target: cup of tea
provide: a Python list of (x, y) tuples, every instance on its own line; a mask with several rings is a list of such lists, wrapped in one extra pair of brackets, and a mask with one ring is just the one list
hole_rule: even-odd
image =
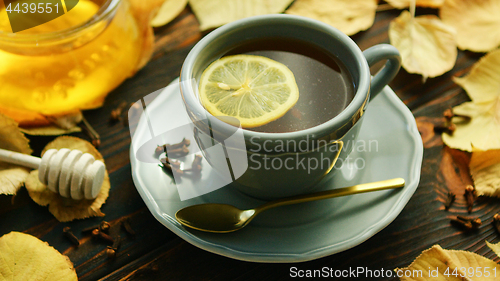
[[(319, 181), (334, 174), (335, 164), (346, 159), (353, 147), (344, 144), (356, 142), (364, 113), (372, 97), (382, 90), (396, 75), (400, 67), (400, 55), (396, 48), (386, 44), (376, 45), (362, 52), (353, 40), (335, 28), (319, 21), (294, 15), (274, 14), (246, 18), (223, 26), (211, 32), (196, 44), (185, 59), (180, 75), (181, 93), (187, 113), (192, 122), (197, 143), (204, 156), (214, 169), (227, 174), (226, 168), (230, 166), (232, 181), (231, 187), (251, 196), (263, 199), (276, 199), (311, 192)], [(295, 105), (280, 118), (258, 127), (239, 128), (237, 120), (210, 114), (200, 101), (199, 85), (202, 74), (209, 65), (223, 57), (238, 54), (263, 56), (286, 65), (293, 72), (299, 92), (299, 97)], [(384, 67), (372, 77), (369, 67), (380, 61), (386, 61)], [(224, 153), (213, 153), (210, 147), (222, 146)], [(244, 137), (234, 139), (236, 130)]]

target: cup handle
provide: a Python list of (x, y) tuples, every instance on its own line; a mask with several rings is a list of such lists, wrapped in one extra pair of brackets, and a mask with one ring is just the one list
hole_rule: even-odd
[(382, 60), (387, 60), (387, 61), (383, 68), (372, 78), (370, 88), (370, 100), (374, 97), (395, 77), (399, 70), (401, 65), (401, 59), (399, 51), (393, 46), (388, 44), (380, 44), (369, 48), (363, 52), (364, 55), (370, 67), (376, 63)]

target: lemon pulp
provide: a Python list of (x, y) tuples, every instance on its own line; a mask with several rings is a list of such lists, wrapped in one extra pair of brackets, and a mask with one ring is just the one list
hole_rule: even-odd
[(298, 88), (292, 71), (283, 64), (265, 57), (250, 55), (235, 55), (221, 58), (209, 65), (202, 74), (199, 86), (201, 104), (214, 116), (228, 116), (237, 118), (243, 128), (252, 128), (266, 124), (279, 118), (295, 105), (299, 96)]

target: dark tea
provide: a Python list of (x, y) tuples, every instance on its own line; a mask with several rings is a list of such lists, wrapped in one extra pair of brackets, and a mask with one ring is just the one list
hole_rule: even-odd
[(293, 72), (299, 91), (299, 98), (296, 104), (283, 116), (276, 120), (261, 126), (247, 129), (252, 131), (275, 133), (291, 132), (310, 128), (322, 124), (336, 116), (347, 107), (354, 97), (354, 86), (352, 78), (344, 65), (337, 59), (318, 47), (298, 40), (282, 39), (273, 38), (256, 40), (249, 42), (230, 51), (227, 55), (245, 54), (263, 56), (279, 62), (285, 65)]

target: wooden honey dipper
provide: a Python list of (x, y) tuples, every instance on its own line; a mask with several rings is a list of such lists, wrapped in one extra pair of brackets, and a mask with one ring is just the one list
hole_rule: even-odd
[(39, 180), (48, 187), (51, 191), (59, 194), (64, 197), (71, 198), (75, 200), (88, 199), (90, 200), (96, 198), (100, 191), (104, 179), (105, 171), (105, 164), (101, 161), (95, 160), (94, 156), (88, 153), (83, 153), (78, 150), (72, 150), (65, 148), (60, 149), (48, 149), (41, 158), (36, 157), (29, 155), (11, 151), (0, 149), (0, 161), (2, 161), (39, 170)]

